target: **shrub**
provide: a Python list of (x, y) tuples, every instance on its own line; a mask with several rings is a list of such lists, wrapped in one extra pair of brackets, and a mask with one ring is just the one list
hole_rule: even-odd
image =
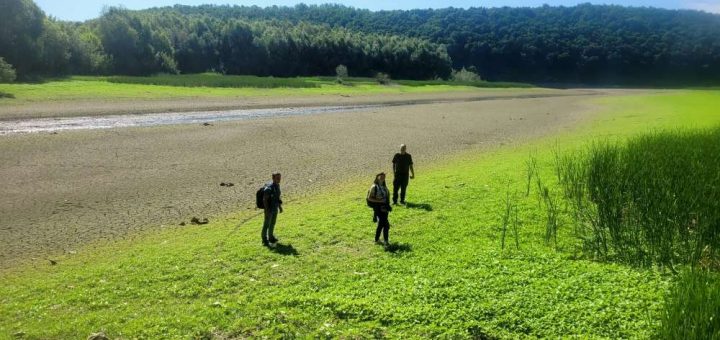
[(468, 70), (464, 68), (460, 70), (453, 70), (451, 77), (452, 81), (461, 82), (478, 82), (482, 81), (481, 77), (477, 73), (472, 70)]
[(391, 79), (389, 75), (385, 73), (380, 72), (376, 74), (375, 78), (378, 83), (382, 85), (388, 85), (391, 83)]
[(336, 72), (336, 81), (341, 84), (345, 81), (343, 80), (348, 77), (348, 71), (346, 66), (341, 64), (337, 66), (335, 70)]
[(0, 83), (8, 83), (12, 82), (16, 80), (16, 74), (15, 70), (11, 64), (7, 63), (4, 59), (5, 58), (0, 57)]

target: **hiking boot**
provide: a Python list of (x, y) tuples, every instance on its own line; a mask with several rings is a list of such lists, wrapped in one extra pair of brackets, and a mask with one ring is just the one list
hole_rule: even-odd
[(269, 246), (269, 242), (266, 240), (262, 240), (262, 245), (266, 247)]
[(277, 238), (273, 237), (269, 239), (269, 242), (272, 243), (277, 243), (279, 240)]

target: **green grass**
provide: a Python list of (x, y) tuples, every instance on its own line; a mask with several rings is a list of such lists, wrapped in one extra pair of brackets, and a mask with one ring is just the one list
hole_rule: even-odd
[[(256, 97), (298, 97), (312, 95), (357, 95), (471, 91), (477, 90), (476, 86), (467, 86), (450, 82), (443, 82), (422, 86), (414, 85), (380, 85), (371, 78), (350, 78), (349, 85), (337, 84), (333, 77), (282, 78), (242, 76), (222, 76), (214, 74), (143, 77), (121, 77), (117, 76), (105, 77), (76, 76), (64, 79), (55, 79), (40, 83), (26, 83), (0, 84), (0, 92), (13, 97), (1, 98), (0, 105), (19, 105), (28, 103), (83, 100), (97, 101), (118, 100), (145, 100), (191, 98), (233, 98)], [(487, 87), (486, 91), (495, 90)]]
[(204, 87), (227, 88), (319, 88), (320, 84), (301, 78), (281, 78), (267, 77), (222, 75), (210, 73), (204, 73), (202, 74), (178, 75), (161, 75), (145, 77), (113, 76), (107, 78), (109, 82), (114, 83), (170, 86), (183, 87)]
[[(414, 87), (433, 86), (459, 86), (483, 88), (531, 88), (535, 86), (526, 83), (508, 82), (471, 81), (458, 81), (436, 80), (394, 80), (390, 80), (391, 84)], [(352, 77), (345, 77), (343, 79), (347, 85), (352, 86), (358, 84), (377, 84), (377, 80), (374, 78)], [(333, 82), (337, 79), (334, 77), (317, 77), (316, 79), (326, 82)]]
[[(534, 195), (525, 196), (526, 174), (524, 165), (530, 153), (537, 159), (537, 174), (547, 187), (554, 189), (553, 148), (579, 149), (596, 138), (623, 138), (655, 128), (679, 127), (678, 120), (695, 127), (718, 125), (718, 92), (701, 91), (664, 96), (619, 97), (602, 101), (607, 110), (600, 118), (574, 133), (486, 153), (461, 155), (424, 167), (410, 186), (409, 201), (417, 205), (409, 208), (400, 207), (391, 213), (390, 239), (396, 243), (387, 251), (373, 244), (374, 229), (370, 212), (363, 199), (373, 175), (327, 189), (322, 194), (301, 200), (288, 195), (285, 213), (280, 215), (276, 233), (285, 246), (274, 252), (260, 247), (260, 218), (247, 211), (207, 225), (153, 233), (131, 240), (96, 246), (64, 258), (57, 265), (19, 269), (3, 274), (0, 290), (0, 337), (22, 332), (28, 338), (82, 338), (101, 329), (114, 338), (307, 337), (473, 338), (489, 337), (512, 338), (520, 337), (649, 338), (659, 331), (665, 308), (664, 297), (673, 286), (673, 276), (658, 270), (578, 259), (577, 244), (565, 215), (559, 217), (556, 243), (545, 244), (546, 214)], [(518, 212), (518, 248), (513, 241), (502, 246), (503, 220), (508, 190)]]

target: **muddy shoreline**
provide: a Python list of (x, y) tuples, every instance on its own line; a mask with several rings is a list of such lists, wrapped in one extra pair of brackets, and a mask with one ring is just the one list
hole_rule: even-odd
[(291, 107), (300, 108), (308, 107), (381, 105), (386, 106), (399, 105), (428, 104), (432, 102), (495, 99), (528, 96), (595, 94), (604, 93), (606, 90), (565, 90), (543, 89), (479, 89), (477, 90), (465, 91), (393, 94), (389, 93), (353, 95), (321, 95), (276, 97), (278, 96), (252, 97), (193, 98), (161, 99), (94, 99), (52, 100), (37, 102), (23, 102), (16, 104), (12, 101), (0, 102), (0, 121), (40, 118), (80, 117), (85, 116), (93, 117), (111, 115), (124, 115), (158, 113), (172, 113), (241, 110), (257, 110), (287, 108)]
[[(350, 113), (342, 112), (218, 122), (208, 126), (189, 124), (90, 130), (63, 131), (56, 134), (13, 134), (0, 137), (0, 251), (0, 268), (10, 268), (22, 263), (47, 265), (47, 256), (76, 253), (92, 242), (119, 239), (165, 227), (175, 227), (195, 216), (212, 220), (235, 211), (252, 208), (254, 189), (266, 180), (273, 169), (284, 173), (284, 191), (289, 200), (315, 191), (331, 183), (338, 183), (364, 174), (390, 170), (390, 161), (399, 143), (407, 143), (415, 161), (420, 181), (424, 165), (443, 159), (452, 154), (489, 150), (503, 145), (520, 143), (569, 129), (592, 117), (597, 108), (591, 102), (597, 95), (543, 98), (513, 98), (478, 101), (452, 101), (439, 103), (378, 107)], [(232, 188), (219, 184), (233, 182)]]

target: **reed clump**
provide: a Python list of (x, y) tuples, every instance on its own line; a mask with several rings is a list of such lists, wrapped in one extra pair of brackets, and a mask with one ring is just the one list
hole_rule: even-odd
[(720, 339), (720, 275), (706, 270), (685, 270), (678, 278), (665, 300), (665, 311), (661, 320), (661, 324), (657, 331), (656, 338), (661, 339), (682, 339), (689, 340)]
[(556, 164), (558, 176), (576, 223), (575, 232), (581, 239), (584, 250), (596, 258), (619, 261), (639, 265), (659, 264), (673, 269), (674, 264), (688, 264), (692, 267), (718, 263), (718, 251), (720, 247), (720, 128), (708, 130), (654, 133), (635, 137), (623, 144), (606, 142), (594, 144), (583, 152), (558, 156)]

